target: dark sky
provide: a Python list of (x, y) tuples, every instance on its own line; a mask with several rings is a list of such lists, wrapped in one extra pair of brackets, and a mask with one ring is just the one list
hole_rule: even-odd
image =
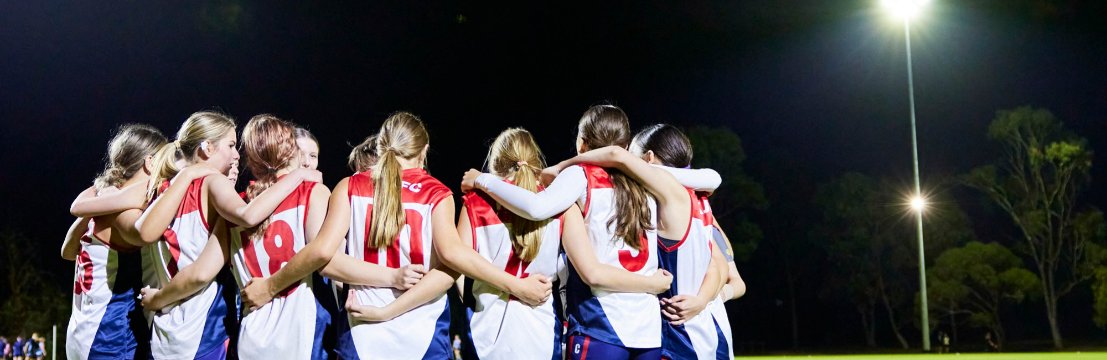
[[(278, 5), (266, 2), (204, 1), (174, 3), (14, 1), (0, 3), (0, 150), (1, 226), (31, 235), (42, 248), (43, 260), (66, 283), (70, 266), (54, 255), (68, 222), (68, 204), (99, 170), (112, 127), (135, 121), (157, 126), (170, 136), (192, 111), (217, 108), (236, 117), (241, 125), (253, 114), (272, 113), (311, 128), (322, 141), (322, 169), (329, 185), (346, 175), (345, 158), (350, 146), (375, 130), (390, 111), (409, 110), (424, 118), (432, 134), (431, 171), (454, 188), (464, 168), (480, 166), (490, 139), (507, 126), (523, 126), (534, 132), (551, 161), (570, 155), (577, 118), (587, 106), (607, 100), (626, 108), (635, 128), (659, 122), (729, 126), (742, 137), (748, 156), (747, 169), (756, 180), (803, 176), (802, 189), (783, 188), (777, 183), (765, 183), (771, 201), (780, 201), (848, 170), (908, 181), (910, 150), (902, 28), (883, 16), (876, 1), (758, 0), (739, 2), (637, 2), (510, 4), (475, 2), (370, 2)], [(1049, 109), (1098, 149), (1105, 148), (1104, 116), (1107, 112), (1107, 5), (1098, 1), (937, 1), (914, 26), (912, 39), (921, 159), (924, 176), (962, 173), (999, 155), (984, 133), (996, 110), (1028, 104)], [(1097, 166), (1089, 199), (1094, 205), (1105, 206), (1103, 166)], [(772, 284), (772, 275), (746, 273), (750, 284)], [(819, 345), (819, 334), (804, 340)]]

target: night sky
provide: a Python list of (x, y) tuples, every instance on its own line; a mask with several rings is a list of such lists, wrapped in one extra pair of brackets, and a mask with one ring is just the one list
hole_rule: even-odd
[[(522, 126), (533, 132), (548, 158), (556, 162), (571, 155), (577, 119), (588, 105), (608, 101), (625, 108), (635, 129), (659, 122), (730, 127), (741, 137), (748, 156), (745, 171), (765, 186), (770, 208), (750, 214), (766, 230), (780, 220), (776, 209), (809, 206), (815, 186), (849, 170), (909, 183), (911, 167), (903, 27), (884, 16), (877, 1), (760, 0), (737, 2), (546, 2), (542, 4), (463, 2), (373, 2), (278, 5), (267, 2), (203, 1), (170, 3), (18, 1), (0, 2), (0, 165), (0, 227), (28, 234), (61, 288), (70, 282), (72, 265), (56, 255), (70, 218), (68, 205), (100, 169), (111, 130), (123, 122), (149, 123), (171, 136), (192, 111), (218, 109), (235, 117), (241, 127), (254, 114), (271, 113), (310, 128), (322, 142), (321, 169), (329, 186), (349, 173), (344, 164), (351, 145), (376, 130), (389, 112), (407, 110), (422, 116), (431, 134), (430, 172), (456, 190), (463, 170), (481, 165), (491, 139), (506, 126)], [(1097, 149), (1107, 149), (1107, 3), (1099, 1), (936, 1), (911, 29), (922, 180), (963, 173), (998, 157), (998, 145), (987, 140), (986, 129), (997, 110), (1026, 105), (1046, 108)], [(761, 251), (739, 266), (750, 288), (748, 297), (730, 304), (737, 341), (761, 342), (769, 349), (788, 348), (790, 340), (777, 260)], [(801, 343), (806, 347), (842, 347), (862, 343), (847, 309), (819, 302), (815, 284), (807, 284), (802, 313)], [(969, 192), (957, 196), (973, 219), (978, 238), (987, 241), (1011, 238), (1009, 224), (985, 207), (979, 195)], [(1049, 338), (1039, 303), (1033, 303), (1016, 323), (1012, 336)], [(1091, 326), (1087, 309), (1073, 310), (1065, 336), (1077, 339), (1103, 339), (1104, 332)], [(1096, 163), (1087, 202), (1100, 207), (1107, 205), (1106, 164)], [(762, 244), (808, 231), (794, 228), (795, 234), (767, 231)], [(917, 345), (917, 330), (905, 330)]]

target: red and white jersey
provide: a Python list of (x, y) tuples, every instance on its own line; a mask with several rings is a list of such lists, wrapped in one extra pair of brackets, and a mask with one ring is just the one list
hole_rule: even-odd
[[(318, 316), (316, 300), (311, 289), (311, 275), (281, 291), (268, 303), (253, 311), (243, 309), (237, 348), (240, 359), (285, 358), (306, 359), (321, 357), (314, 350), (321, 350), (322, 333), (315, 332), (323, 326), (317, 326)], [(230, 232), (230, 246), (232, 271), (241, 290), (253, 278), (267, 278), (279, 270), (306, 245), (306, 219), (309, 211), (322, 211), (310, 209), (310, 196), (316, 183), (304, 182), (280, 203), (268, 220), (263, 234), (255, 233), (256, 228), (234, 227)]]
[[(471, 290), (476, 301), (470, 324), (473, 341), (480, 359), (561, 359), (560, 348), (561, 322), (558, 318), (552, 297), (540, 305), (533, 307), (516, 301), (507, 294), (488, 284), (474, 279)], [(531, 262), (521, 260), (514, 250), (511, 233), (511, 223), (502, 220), (516, 218), (484, 193), (470, 192), (463, 197), (472, 232), (474, 250), (497, 267), (517, 277), (523, 278), (540, 273), (554, 281), (564, 265), (560, 260), (560, 248), (562, 228), (562, 215), (549, 220), (543, 231), (538, 252)]]
[[(614, 293), (588, 287), (579, 277), (573, 268), (569, 266), (569, 274), (566, 305), (569, 318), (569, 334), (583, 334), (607, 343), (630, 348), (656, 348), (661, 346), (661, 319), (659, 302), (655, 295), (644, 293)], [(630, 248), (623, 240), (614, 238), (614, 223), (608, 223), (617, 213), (614, 188), (610, 176), (604, 168), (590, 165), (580, 165), (587, 180), (587, 190), (577, 201), (582, 210), (589, 237), (599, 262), (618, 267), (648, 277), (658, 270), (657, 243), (657, 230), (647, 230), (640, 240), (641, 251)], [(652, 198), (648, 201), (652, 216), (651, 223), (656, 224), (656, 204)]]
[[(697, 295), (703, 283), (703, 279), (710, 269), (714, 241), (711, 235), (705, 210), (701, 201), (690, 189), (688, 200), (691, 204), (691, 210), (689, 226), (682, 239), (659, 239), (659, 251), (660, 267), (673, 274), (673, 284), (670, 289), (658, 296), (662, 298), (669, 298), (679, 295)], [(714, 359), (719, 345), (719, 340), (713, 317), (710, 312), (702, 312), (681, 325), (675, 326), (663, 321), (662, 330), (663, 340), (662, 357), (688, 359)]]
[(66, 354), (68, 359), (82, 359), (110, 357), (134, 357), (140, 339), (146, 342), (145, 329), (133, 325), (132, 317), (141, 317), (135, 302), (136, 291), (140, 285), (140, 260), (137, 251), (121, 252), (114, 249), (106, 242), (97, 237), (97, 226), (94, 219), (89, 221), (89, 229), (80, 240), (80, 251), (76, 263), (71, 317), (66, 334)]
[[(432, 213), (435, 206), (452, 194), (449, 189), (422, 169), (402, 170), (401, 200), (407, 223), (389, 248), (370, 248), (368, 241), (373, 206), (374, 184), (369, 171), (350, 176), (348, 184), (352, 218), (347, 240), (347, 254), (360, 260), (392, 268), (418, 263), (429, 269), (434, 267), (432, 237)], [(343, 358), (403, 359), (442, 358), (453, 355), (448, 333), (449, 323), (449, 311), (445, 294), (437, 298), (389, 321), (373, 323), (363, 323), (350, 318), (350, 336), (341, 335), (337, 349)], [(403, 291), (391, 288), (350, 285), (355, 297), (347, 299), (365, 305), (383, 307), (395, 300)]]
[[(226, 345), (227, 336), (223, 322), (228, 307), (220, 296), (221, 286), (213, 281), (202, 290), (180, 302), (152, 315), (151, 352), (155, 359), (191, 359), (211, 352)], [(152, 262), (147, 267), (154, 272), (156, 284), (147, 284), (159, 288), (167, 284), (179, 271), (195, 262), (209, 239), (212, 227), (208, 224), (202, 204), (204, 177), (193, 181), (188, 188), (175, 217), (159, 241), (143, 249), (145, 258)]]

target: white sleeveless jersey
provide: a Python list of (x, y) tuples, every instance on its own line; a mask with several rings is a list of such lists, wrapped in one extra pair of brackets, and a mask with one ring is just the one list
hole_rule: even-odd
[[(349, 194), (351, 205), (351, 225), (347, 239), (347, 253), (354, 258), (392, 268), (397, 268), (411, 264), (420, 264), (429, 269), (434, 267), (432, 260), (432, 211), (438, 203), (452, 194), (449, 189), (422, 169), (402, 170), (401, 202), (406, 215), (407, 223), (391, 246), (384, 248), (368, 248), (369, 227), (371, 223), (374, 185), (369, 172), (358, 173), (349, 178)], [(348, 317), (350, 329), (338, 337), (337, 352), (345, 359), (414, 359), (428, 358), (443, 359), (453, 355), (448, 332), (450, 316), (447, 298), (445, 294), (387, 322), (362, 323)], [(389, 304), (402, 294), (402, 290), (355, 285), (349, 285), (356, 297), (345, 300), (380, 307)]]
[(146, 346), (138, 341), (147, 342), (148, 338), (144, 320), (135, 300), (136, 291), (141, 285), (140, 272), (140, 259), (137, 249), (119, 251), (97, 237), (95, 219), (89, 221), (89, 229), (80, 240), (80, 251), (76, 263), (71, 317), (66, 334), (66, 354), (68, 359), (113, 358), (132, 358), (144, 356)]
[[(727, 359), (733, 359), (733, 336), (728, 314), (724, 305), (725, 301), (720, 294), (708, 304), (707, 309), (711, 313), (715, 320), (718, 332), (723, 336), (720, 340), (723, 353), (718, 354), (718, 357), (726, 356)], [(705, 221), (705, 232), (711, 236), (714, 237), (716, 220), (709, 202), (707, 196), (701, 195), (698, 198), (703, 210), (703, 217)], [(726, 240), (724, 239), (712, 239), (717, 242)], [(728, 245), (725, 251), (731, 251)], [(720, 251), (724, 247), (720, 244)], [(734, 256), (732, 254), (727, 256)]]
[[(227, 345), (228, 337), (223, 323), (227, 313), (227, 305), (221, 296), (222, 286), (213, 281), (202, 290), (176, 304), (152, 315), (151, 338), (151, 352), (154, 359), (191, 359), (207, 354)], [(208, 240), (212, 229), (207, 222), (202, 205), (202, 186), (204, 177), (191, 183), (173, 221), (158, 242), (145, 248), (147, 258), (152, 261), (151, 268), (154, 273), (156, 284), (147, 284), (159, 288), (167, 284), (179, 271), (195, 262)]]
[[(669, 290), (657, 296), (664, 298), (669, 298), (679, 295), (697, 295), (710, 266), (712, 255), (713, 241), (704, 209), (698, 197), (690, 189), (688, 200), (691, 204), (690, 224), (682, 239), (659, 239), (659, 257), (660, 267), (669, 271), (673, 276), (673, 284)], [(714, 318), (708, 310), (700, 313), (683, 324), (675, 326), (664, 320), (662, 326), (662, 356), (675, 359), (714, 359), (719, 346), (719, 339)]]
[[(243, 309), (237, 346), (240, 359), (275, 359), (279, 358), (302, 359), (317, 359), (325, 357), (322, 347), (323, 327), (328, 320), (326, 312), (320, 311), (312, 291), (311, 275), (280, 292), (268, 303), (253, 311)], [(280, 203), (268, 220), (264, 234), (254, 233), (255, 228), (236, 227), (232, 229), (230, 245), (232, 271), (241, 290), (253, 278), (267, 278), (279, 270), (306, 245), (306, 219), (309, 211), (323, 211), (310, 208), (310, 197), (315, 183), (304, 182)]]
[[(661, 346), (661, 319), (659, 302), (655, 295), (644, 293), (613, 293), (587, 287), (573, 267), (569, 266), (566, 307), (569, 323), (569, 335), (582, 334), (610, 344), (630, 348), (656, 348)], [(619, 211), (615, 207), (615, 195), (610, 176), (605, 169), (590, 165), (581, 165), (587, 180), (587, 191), (578, 200), (597, 259), (601, 263), (623, 268), (631, 272), (650, 277), (658, 268), (656, 230), (649, 230), (640, 238), (642, 251), (628, 247), (623, 240), (613, 238), (615, 223), (607, 224)], [(650, 198), (651, 222), (656, 225), (656, 204)]]
[[(475, 303), (470, 323), (473, 341), (480, 359), (488, 360), (543, 359), (561, 359), (561, 321), (557, 314), (561, 309), (555, 309), (553, 297), (535, 307), (524, 304), (487, 283), (474, 279), (471, 288)], [(525, 278), (531, 275), (541, 274), (553, 281), (565, 265), (560, 260), (560, 244), (563, 218), (559, 215), (548, 222), (542, 234), (540, 246), (536, 257), (530, 262), (523, 261), (516, 254), (511, 240), (510, 225), (501, 219), (513, 219), (508, 210), (502, 208), (482, 193), (470, 192), (463, 197), (472, 230), (474, 249), (483, 257), (497, 267), (517, 277)]]

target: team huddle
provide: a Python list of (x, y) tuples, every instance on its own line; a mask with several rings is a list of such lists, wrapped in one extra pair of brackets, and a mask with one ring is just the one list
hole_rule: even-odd
[[(734, 265), (729, 242), (715, 220), (707, 197), (722, 183), (717, 171), (691, 168), (692, 145), (678, 128), (660, 123), (633, 135), (625, 111), (610, 104), (588, 108), (578, 122), (577, 156), (548, 167), (531, 133), (517, 127), (500, 132), (488, 150), (484, 172), (469, 169), (462, 178), (459, 216), (452, 191), (424, 168), (430, 139), (422, 121), (412, 113), (396, 112), (351, 152), (347, 161), (353, 173), (328, 189), (318, 171), (319, 142), (309, 131), (269, 114), (250, 118), (238, 138), (234, 119), (217, 112), (195, 112), (182, 124), (173, 141), (147, 125), (122, 125), (110, 142), (104, 170), (70, 208), (76, 218), (61, 249), (62, 257), (76, 261), (72, 315), (67, 329), (66, 350), (69, 359), (454, 359), (451, 329), (463, 338), (465, 359), (733, 359), (730, 325), (722, 302), (742, 296), (746, 288)], [(235, 189), (241, 160), (252, 177), (244, 191)]]

